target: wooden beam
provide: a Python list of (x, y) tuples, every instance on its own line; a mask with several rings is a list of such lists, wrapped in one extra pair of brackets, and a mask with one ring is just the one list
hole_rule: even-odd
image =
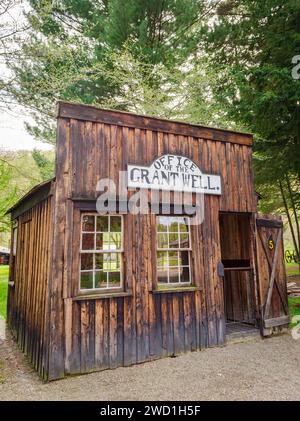
[(193, 125), (188, 123), (151, 117), (113, 110), (102, 109), (92, 106), (59, 101), (57, 105), (57, 117), (102, 123), (115, 125), (125, 127), (131, 127), (137, 129), (143, 129), (155, 131), (195, 137), (205, 139), (239, 144), (247, 146), (252, 146), (253, 138), (251, 134), (236, 132), (228, 130), (208, 127), (197, 125)]
[(288, 316), (283, 316), (281, 317), (273, 318), (264, 320), (264, 324), (265, 328), (275, 327), (278, 326), (288, 324), (290, 323), (290, 317)]
[(274, 220), (268, 219), (258, 218), (256, 221), (256, 223), (257, 227), (274, 228), (282, 228), (283, 226), (283, 222), (278, 220)]
[(270, 280), (268, 292), (265, 309), (264, 314), (264, 319), (267, 315), (268, 316), (270, 308), (272, 295), (275, 277), (276, 267), (277, 260), (279, 248), (279, 243), (280, 243), (279, 239), (280, 231), (279, 229), (277, 235), (276, 239), (276, 243), (274, 256), (273, 263)]

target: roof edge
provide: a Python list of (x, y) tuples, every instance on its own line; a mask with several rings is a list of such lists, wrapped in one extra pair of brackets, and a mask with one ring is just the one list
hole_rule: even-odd
[(31, 189), (24, 195), (10, 208), (6, 211), (5, 215), (10, 214), (18, 208), (27, 200), (35, 194), (39, 192), (41, 190), (45, 188), (45, 189), (49, 186), (50, 188), (52, 184), (55, 180), (55, 178), (51, 178), (51, 179), (44, 181), (36, 185)]
[(167, 132), (175, 134), (197, 137), (207, 139), (240, 144), (248, 146), (252, 146), (253, 142), (253, 135), (249, 133), (217, 128), (189, 123), (181, 121), (171, 120), (155, 117), (137, 114), (123, 111), (100, 108), (95, 106), (65, 101), (57, 101), (57, 118), (65, 118), (96, 122), (149, 130)]

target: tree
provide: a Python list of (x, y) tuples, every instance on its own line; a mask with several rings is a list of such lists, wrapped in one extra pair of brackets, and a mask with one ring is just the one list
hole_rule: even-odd
[(122, 99), (126, 88), (112, 73), (118, 73), (116, 56), (131, 58), (128, 65), (139, 63), (139, 82), (156, 93), (160, 92), (161, 83), (154, 70), (159, 69), (167, 74), (177, 70), (196, 52), (200, 34), (199, 22), (206, 17), (213, 8), (204, 6), (204, 0), (122, 0), (60, 0), (46, 0), (40, 1), (30, 0), (31, 9), (27, 14), (27, 19), (31, 27), (28, 37), (24, 40), (17, 60), (7, 63), (14, 75), (15, 81), (9, 92), (18, 102), (31, 110), (36, 123), (33, 127), (28, 125), (28, 129), (39, 139), (54, 142), (54, 130), (55, 102), (60, 99), (100, 105), (107, 104), (114, 108), (127, 109), (130, 104)]
[(17, 152), (0, 152), (0, 231), (1, 233), (10, 231), (10, 215), (6, 215), (7, 210), (12, 206), (26, 193), (35, 185), (44, 180), (52, 176), (53, 172), (53, 154), (49, 153), (43, 154), (37, 151), (34, 152), (34, 159), (31, 152), (25, 152), (21, 151)]
[(300, 210), (299, 192), (300, 184), (300, 82), (292, 77), (292, 57), (300, 51), (300, 3), (294, 0), (266, 0), (262, 1), (236, 0), (224, 0), (216, 8), (217, 18), (206, 29), (206, 34), (203, 42), (211, 64), (215, 66), (217, 78), (219, 82), (214, 92), (215, 99), (221, 102), (228, 112), (228, 117), (255, 134), (255, 156), (256, 182), (258, 186), (277, 186), (292, 231), (294, 230), (294, 246), (299, 256), (300, 242), (299, 222)]
[[(10, 62), (13, 60), (17, 47), (17, 46), (14, 42), (20, 34), (26, 31), (26, 26), (21, 20), (19, 15), (16, 11), (22, 0), (2, 0), (0, 3), (0, 65), (2, 65), (6, 62)], [(0, 76), (0, 109), (2, 108), (5, 110), (11, 106), (13, 99), (9, 93), (11, 85), (13, 82), (12, 74), (8, 72), (3, 72)]]

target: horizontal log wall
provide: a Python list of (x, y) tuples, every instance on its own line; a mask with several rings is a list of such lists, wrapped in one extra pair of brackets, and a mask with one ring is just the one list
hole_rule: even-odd
[[(65, 373), (75, 373), (136, 363), (163, 356), (223, 343), (225, 338), (223, 289), (221, 279), (217, 273), (217, 264), (221, 259), (219, 231), (219, 211), (253, 212), (257, 204), (253, 189), (251, 166), (251, 146), (151, 130), (128, 127), (125, 121), (118, 125), (64, 118), (58, 118), (56, 186), (55, 196), (53, 254), (50, 314), (51, 320), (50, 336), (49, 379), (61, 378)], [(184, 155), (194, 160), (203, 172), (221, 174), (223, 189), (222, 196), (205, 196), (205, 222), (192, 230), (194, 279), (198, 289), (194, 291), (158, 294), (151, 291), (155, 274), (155, 226), (151, 220), (152, 216), (141, 216), (125, 215), (124, 220), (124, 259), (126, 263), (126, 291), (131, 291), (131, 296), (79, 301), (74, 296), (74, 285), (78, 285), (78, 270), (73, 268), (79, 261), (79, 246), (77, 242), (80, 226), (71, 198), (82, 198), (93, 199), (97, 198), (96, 185), (99, 179), (108, 177), (119, 183), (119, 170), (126, 170), (128, 163), (148, 165), (157, 157), (165, 153)]]
[(52, 198), (50, 197), (36, 205), (30, 210), (24, 213), (17, 219), (18, 225), (17, 252), (14, 261), (10, 269), (14, 284), (9, 286), (8, 309), (8, 323), (13, 332), (20, 347), (28, 356), (34, 367), (44, 379), (47, 377), (47, 357), (48, 341), (47, 326), (48, 320), (46, 320), (47, 308), (48, 287), (47, 282), (49, 278), (50, 244)]

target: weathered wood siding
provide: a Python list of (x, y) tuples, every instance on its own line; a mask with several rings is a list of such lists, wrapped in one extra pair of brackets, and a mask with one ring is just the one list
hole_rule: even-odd
[[(255, 212), (256, 208), (256, 199), (253, 188), (250, 141), (248, 136), (185, 125), (173, 124), (162, 124), (160, 120), (141, 118), (122, 113), (106, 112), (89, 107), (75, 106), (60, 104), (58, 124), (56, 183), (54, 218), (53, 251), (50, 314), (51, 319), (50, 330), (49, 379), (60, 378), (66, 373), (75, 373), (125, 365), (223, 343), (225, 339), (224, 306), (222, 279), (217, 275), (217, 264), (221, 259), (219, 224), (219, 211)], [(183, 155), (193, 159), (203, 172), (221, 174), (223, 190), (222, 196), (205, 196), (205, 215), (204, 224), (192, 228), (193, 274), (197, 291), (156, 293), (152, 290), (155, 273), (155, 225), (151, 215), (124, 215), (125, 290), (131, 292), (131, 296), (88, 300), (79, 300), (73, 295), (78, 283), (79, 241), (80, 220), (71, 198), (96, 199), (96, 184), (99, 179), (110, 177), (118, 183), (120, 170), (126, 170), (128, 163), (148, 165), (157, 157), (165, 153)]]
[(8, 323), (20, 347), (28, 356), (34, 367), (42, 377), (47, 377), (48, 368), (47, 366), (48, 362), (47, 353), (49, 343), (47, 330), (49, 321), (46, 317), (47, 313), (49, 266), (51, 254), (50, 247), (50, 238), (52, 223), (51, 208), (52, 210), (52, 198), (48, 197), (47, 199), (40, 202), (17, 218), (18, 226), (17, 251), (13, 265), (11, 262), (10, 277), (14, 283), (9, 286), (8, 303)]

